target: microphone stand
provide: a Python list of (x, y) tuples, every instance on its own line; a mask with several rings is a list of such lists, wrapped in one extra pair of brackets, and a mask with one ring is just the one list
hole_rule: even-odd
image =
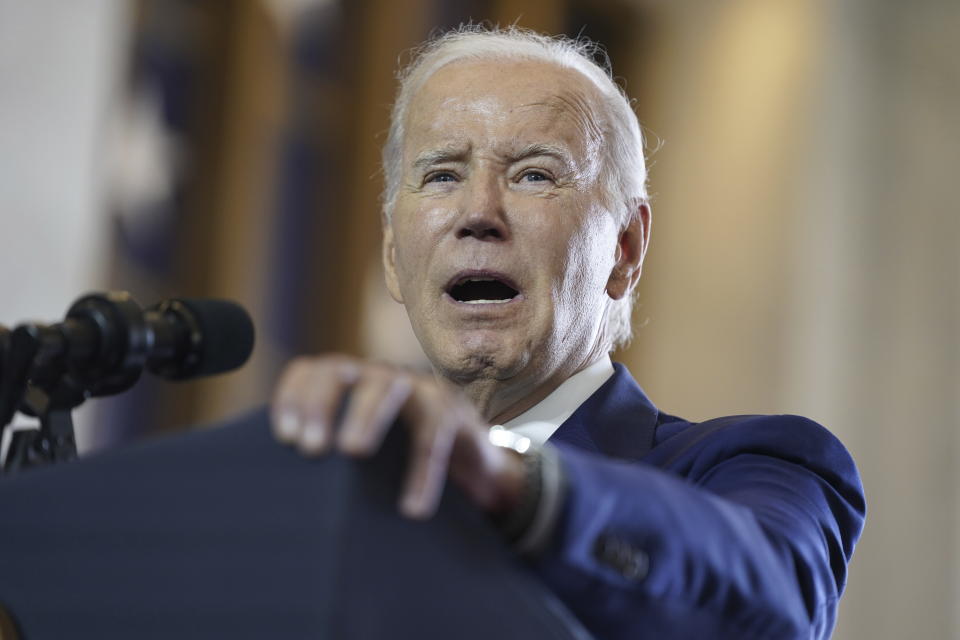
[(77, 455), (71, 410), (83, 403), (87, 396), (83, 387), (65, 370), (60, 361), (43, 358), (41, 336), (42, 326), (27, 324), (16, 328), (0, 339), (0, 353), (2, 365), (0, 372), (0, 437), (17, 411), (39, 418), (40, 429), (19, 430), (13, 434), (6, 457), (2, 462), (3, 471), (9, 473), (25, 468), (74, 459)]

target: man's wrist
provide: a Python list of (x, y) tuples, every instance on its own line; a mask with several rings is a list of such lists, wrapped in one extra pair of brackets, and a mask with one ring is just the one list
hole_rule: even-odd
[(502, 503), (504, 507), (493, 515), (493, 521), (508, 542), (513, 545), (518, 542), (533, 523), (541, 499), (542, 489), (541, 457), (538, 450), (529, 450), (524, 453), (511, 452), (507, 455), (515, 456), (519, 464), (520, 473), (519, 478), (520, 482), (519, 491), (510, 499), (506, 500)]
[(524, 455), (513, 451), (505, 451), (506, 462), (497, 482), (498, 488), (496, 495), (491, 505), (487, 510), (495, 519), (517, 510), (527, 494), (527, 469)]
[(520, 552), (537, 553), (545, 548), (556, 527), (566, 494), (566, 482), (559, 456), (551, 446), (535, 447), (528, 438), (507, 431), (501, 427), (494, 427), (490, 433), (490, 441), (497, 446), (507, 449), (522, 462), (522, 474), (516, 474), (517, 466), (513, 465), (513, 480), (506, 484), (505, 498), (500, 502), (501, 507), (492, 513), (493, 522), (500, 530), (508, 542)]

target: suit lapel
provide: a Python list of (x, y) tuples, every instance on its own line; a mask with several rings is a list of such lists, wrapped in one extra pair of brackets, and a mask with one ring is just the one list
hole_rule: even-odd
[(611, 457), (629, 460), (639, 460), (651, 449), (658, 416), (658, 411), (622, 364), (614, 363), (614, 374), (565, 421), (548, 440), (554, 443), (564, 443)]

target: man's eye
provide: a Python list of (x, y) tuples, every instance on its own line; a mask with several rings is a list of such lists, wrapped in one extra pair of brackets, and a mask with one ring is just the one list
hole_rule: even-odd
[(448, 172), (437, 172), (427, 176), (425, 180), (426, 183), (439, 182), (452, 182), (456, 181), (456, 177), (452, 173)]
[(549, 181), (550, 179), (548, 175), (540, 171), (527, 171), (521, 175), (521, 181), (528, 182), (538, 182)]

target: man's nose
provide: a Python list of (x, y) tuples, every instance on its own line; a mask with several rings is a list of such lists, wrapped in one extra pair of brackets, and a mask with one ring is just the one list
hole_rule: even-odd
[(462, 239), (470, 237), (480, 240), (504, 240), (508, 238), (509, 232), (502, 190), (499, 180), (495, 175), (475, 175), (463, 192), (463, 198), (460, 205), (460, 217), (457, 222), (456, 237)]

